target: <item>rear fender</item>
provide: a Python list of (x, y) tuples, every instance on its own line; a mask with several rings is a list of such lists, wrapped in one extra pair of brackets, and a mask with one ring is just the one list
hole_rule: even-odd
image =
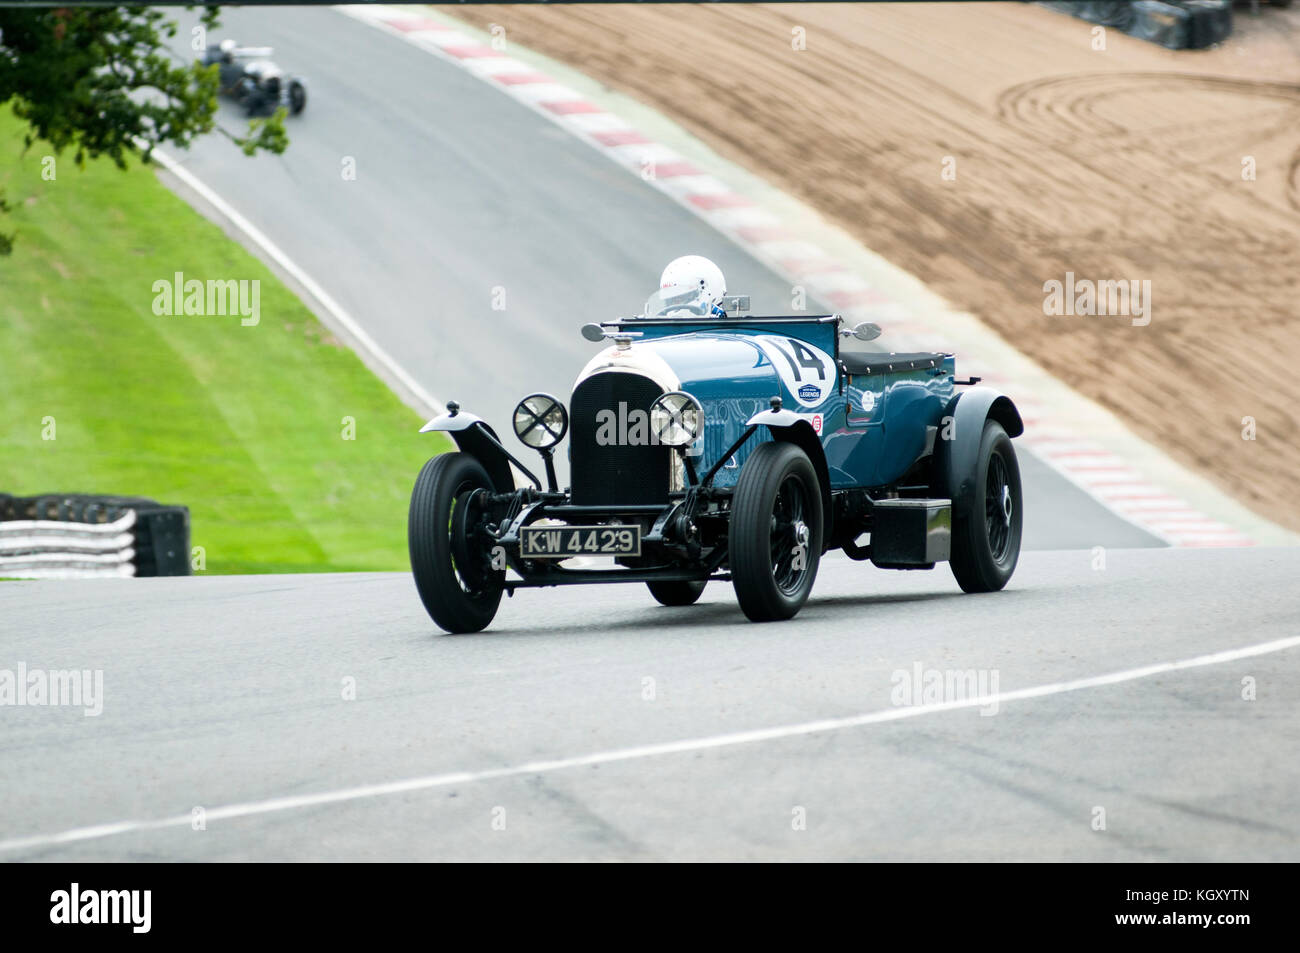
[(991, 419), (997, 421), (1011, 438), (1023, 434), (1024, 426), (1019, 413), (1011, 399), (989, 387), (974, 387), (956, 394), (949, 402), (940, 421), (935, 446), (935, 494), (952, 500), (954, 516), (965, 516), (971, 512), (975, 486), (977, 460), (985, 422)]

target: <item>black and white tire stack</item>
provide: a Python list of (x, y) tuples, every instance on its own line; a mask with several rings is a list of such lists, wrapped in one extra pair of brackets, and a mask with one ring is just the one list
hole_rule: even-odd
[(0, 578), (105, 578), (156, 575), (185, 575), (189, 573), (189, 515), (186, 507), (162, 505), (148, 499), (77, 495), (50, 495), (19, 497), (0, 494)]
[(1171, 49), (1202, 49), (1222, 42), (1231, 34), (1233, 25), (1232, 3), (1228, 0), (1045, 0), (1042, 5), (1064, 12), (1089, 22), (1117, 29), (1125, 33)]

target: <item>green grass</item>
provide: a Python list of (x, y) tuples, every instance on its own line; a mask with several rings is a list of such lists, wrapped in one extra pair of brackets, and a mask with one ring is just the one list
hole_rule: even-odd
[[(0, 231), (17, 231), (16, 247), (0, 268), (0, 491), (23, 495), (55, 491), (139, 495), (190, 507), (193, 545), (204, 547), (207, 573), (405, 569), (405, 516), (410, 489), (423, 460), (447, 446), (439, 436), (417, 434), (421, 422), (258, 261), (161, 184), (150, 169), (134, 166), (125, 174), (106, 162), (90, 163), (83, 172), (65, 155), (52, 182), (42, 179), (42, 145), (22, 155), (21, 124), (0, 108), (0, 185), (14, 211), (0, 220)], [(160, 316), (153, 314), (153, 282), (179, 271), (188, 279), (260, 279), (260, 324), (242, 327), (239, 316)], [(355, 440), (343, 440), (344, 417), (355, 418)], [(46, 418), (54, 418), (55, 440), (43, 439)]]

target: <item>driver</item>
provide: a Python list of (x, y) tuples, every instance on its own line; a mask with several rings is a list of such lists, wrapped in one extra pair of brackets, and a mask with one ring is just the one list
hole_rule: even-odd
[(673, 298), (693, 292), (698, 295), (698, 301), (707, 308), (707, 313), (713, 317), (727, 317), (720, 305), (726, 294), (725, 278), (719, 267), (709, 259), (694, 254), (673, 259), (666, 267), (661, 275), (660, 294), (665, 298)]

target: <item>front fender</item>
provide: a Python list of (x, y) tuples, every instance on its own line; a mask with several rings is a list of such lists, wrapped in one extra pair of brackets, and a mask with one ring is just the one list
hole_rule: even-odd
[(1010, 398), (991, 388), (975, 387), (956, 394), (947, 405), (940, 423), (935, 448), (935, 491), (939, 496), (951, 499), (954, 515), (966, 516), (971, 510), (974, 493), (979, 449), (985, 423), (991, 419), (997, 421), (1011, 438), (1023, 434), (1024, 428), (1019, 412)]
[(745, 422), (745, 426), (764, 425), (771, 427), (790, 427), (802, 423), (808, 424), (798, 414), (787, 409), (762, 411), (752, 416)]
[(460, 450), (471, 455), (484, 467), (498, 492), (506, 492), (514, 489), (515, 483), (508, 457), (500, 446), (500, 441), (495, 432), (487, 423), (475, 415), (461, 411), (454, 415), (442, 414), (432, 419), (419, 429), (421, 433), (436, 431), (450, 433)]

